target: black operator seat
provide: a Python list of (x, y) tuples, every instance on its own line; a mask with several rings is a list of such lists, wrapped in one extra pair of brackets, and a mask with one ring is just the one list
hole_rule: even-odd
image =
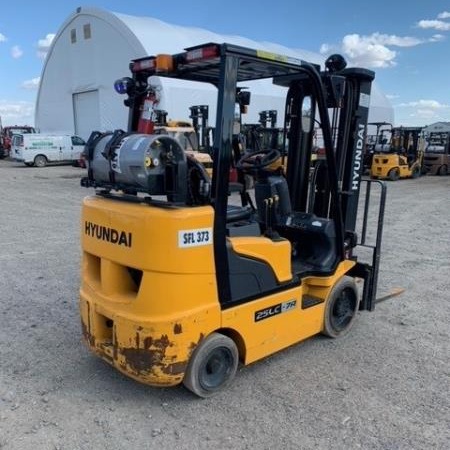
[(294, 240), (296, 245), (297, 257), (301, 269), (312, 274), (332, 272), (336, 265), (338, 257), (337, 253), (335, 225), (332, 219), (318, 217), (313, 213), (295, 212), (289, 216), (286, 222), (286, 237)]
[(252, 217), (253, 211), (250, 205), (243, 206), (235, 205), (227, 205), (227, 214), (226, 219), (227, 223), (245, 220), (249, 220)]
[[(332, 219), (318, 217), (311, 213), (292, 211), (288, 185), (285, 176), (280, 172), (276, 173), (260, 172), (255, 184), (255, 197), (259, 218), (262, 228), (267, 227), (268, 223), (282, 236), (290, 240), (292, 244), (293, 251), (292, 255), (293, 261), (299, 268), (299, 272), (318, 273), (324, 273), (334, 271), (337, 259), (335, 226)], [(267, 199), (277, 198), (272, 207), (268, 211)]]

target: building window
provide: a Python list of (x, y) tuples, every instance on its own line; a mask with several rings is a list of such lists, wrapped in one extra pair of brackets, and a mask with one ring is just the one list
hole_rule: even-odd
[(85, 39), (90, 39), (91, 37), (91, 26), (90, 24), (86, 24), (83, 26), (84, 38)]
[(71, 29), (70, 36), (71, 42), (72, 44), (76, 43), (76, 29)]

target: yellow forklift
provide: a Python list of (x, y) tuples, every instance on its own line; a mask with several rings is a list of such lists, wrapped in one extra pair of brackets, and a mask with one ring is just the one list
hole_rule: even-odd
[(387, 179), (393, 181), (403, 178), (417, 178), (423, 173), (423, 162), (425, 143), (421, 127), (398, 127), (391, 130), (391, 141), (389, 145), (383, 145), (381, 151), (380, 150), (373, 155), (370, 174), (373, 179)]
[[(127, 95), (124, 104), (130, 108), (128, 129), (110, 133), (92, 132), (86, 147), (88, 171), (81, 185), (95, 189), (95, 194), (83, 199), (81, 228), (82, 260), (80, 308), (83, 339), (91, 351), (129, 377), (152, 386), (172, 386), (182, 383), (199, 397), (209, 397), (232, 382), (240, 361), (244, 366), (319, 333), (335, 338), (345, 335), (352, 326), (359, 310), (374, 310), (386, 189), (382, 182), (367, 180), (365, 202), (359, 205), (363, 152), (373, 71), (347, 67), (343, 57), (334, 54), (327, 61), (324, 69), (301, 60), (229, 44), (207, 43), (173, 55), (156, 55), (134, 60), (130, 66), (132, 74), (115, 82), (116, 91)], [(154, 75), (214, 84), (217, 88), (217, 114), (214, 139), (213, 173), (211, 179), (198, 161), (186, 155), (178, 141), (171, 136), (152, 133), (152, 114), (144, 104), (151, 94), (150, 78)], [(287, 88), (284, 133), (287, 156), (286, 171), (271, 165), (280, 159), (280, 150), (267, 147), (243, 156), (237, 163), (238, 170), (256, 177), (254, 192), (229, 195), (229, 172), (233, 158), (232, 141), (238, 83), (268, 78)], [(309, 176), (315, 119), (321, 122), (327, 161), (313, 177)], [(371, 185), (380, 186), (374, 245), (366, 243)], [(372, 252), (368, 262), (358, 260), (356, 249), (364, 245)], [(357, 210), (363, 211), (361, 235), (356, 234)], [(332, 136), (329, 113), (336, 119), (337, 132)]]
[[(154, 129), (154, 134), (166, 134), (175, 138), (181, 145), (187, 155), (194, 158), (203, 165), (210, 176), (212, 173), (212, 159), (206, 148), (201, 146), (199, 139), (199, 136), (204, 137), (204, 134), (200, 134), (204, 129), (203, 127), (200, 131), (196, 120), (193, 120), (193, 123), (181, 120), (166, 120), (167, 112), (159, 109), (156, 116), (156, 121)], [(191, 112), (194, 107), (191, 107)], [(208, 107), (206, 106), (206, 112)]]

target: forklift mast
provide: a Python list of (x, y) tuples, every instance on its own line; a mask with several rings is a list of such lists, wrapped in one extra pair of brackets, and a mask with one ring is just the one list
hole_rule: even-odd
[[(363, 170), (362, 160), (367, 131), (367, 124), (371, 85), (374, 75), (373, 71), (357, 68), (346, 69), (335, 65), (331, 56), (326, 64), (327, 70), (320, 73), (320, 78), (313, 76), (313, 71), (306, 76), (293, 78), (288, 77), (277, 81), (277, 84), (289, 87), (286, 104), (285, 121), (286, 138), (288, 149), (287, 180), (294, 210), (311, 212), (321, 217), (333, 218), (336, 223), (339, 245), (339, 250), (343, 255), (346, 238), (351, 238), (355, 232), (361, 178)], [(317, 108), (320, 113), (326, 156), (325, 160), (313, 168), (311, 161), (314, 132), (314, 120)], [(331, 108), (332, 126), (328, 121), (328, 112)], [(311, 183), (311, 171), (315, 171)]]
[(260, 123), (262, 127), (267, 128), (269, 127), (269, 122), (270, 124), (270, 128), (274, 128), (276, 127), (277, 117), (277, 110), (265, 110), (259, 112), (259, 123)]
[(338, 169), (338, 180), (342, 197), (342, 206), (345, 231), (354, 232), (355, 230), (363, 164), (363, 155), (366, 139), (368, 114), (373, 73), (362, 69), (346, 69), (344, 73), (347, 83), (346, 89), (343, 100), (342, 116), (347, 118), (340, 123), (336, 153)]
[(412, 151), (416, 152), (420, 149), (422, 142), (422, 135), (423, 131), (422, 127), (397, 127), (392, 129), (392, 147), (394, 151), (407, 153)]
[(189, 116), (192, 120), (193, 127), (197, 136), (201, 149), (208, 149), (210, 145), (208, 129), (209, 109), (208, 105), (195, 105), (190, 107), (190, 116)]

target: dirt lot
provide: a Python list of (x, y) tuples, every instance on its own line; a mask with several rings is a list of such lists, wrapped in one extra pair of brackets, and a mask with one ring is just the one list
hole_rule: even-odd
[(0, 290), (0, 448), (9, 450), (28, 449), (311, 449), (450, 449), (450, 307), (450, 178), (426, 177), (389, 183), (379, 291), (380, 296), (398, 287), (407, 289), (402, 295), (378, 305), (374, 313), (361, 313), (351, 334), (339, 340), (316, 337), (240, 370), (232, 386), (212, 399), (200, 400), (181, 387), (161, 389), (147, 387), (128, 379), (88, 352), (81, 342), (78, 308), (79, 264), (79, 223), (81, 199), (90, 192), (78, 185), (83, 170), (66, 166), (38, 169), (0, 160), (1, 213), (0, 260), (1, 267)]

